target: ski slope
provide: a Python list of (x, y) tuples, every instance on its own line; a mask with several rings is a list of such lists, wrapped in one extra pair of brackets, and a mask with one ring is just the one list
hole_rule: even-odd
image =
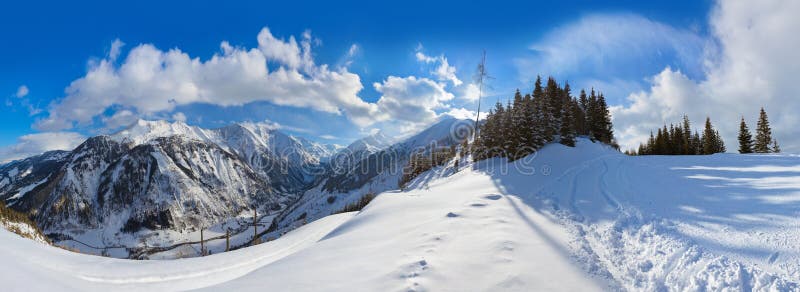
[(795, 291), (800, 280), (800, 157), (791, 155), (626, 156), (601, 145), (580, 139), (576, 148), (550, 144), (536, 154), (510, 164), (498, 158), (468, 165), (455, 173), (450, 166), (435, 169), (418, 177), (408, 190), (382, 193), (360, 213), (336, 214), (308, 224), (276, 240), (258, 246), (206, 257), (168, 261), (129, 261), (76, 254), (43, 245), (0, 230), (0, 281), (16, 290), (167, 290), (250, 291), (258, 290), (303, 291), (585, 291), (614, 290), (651, 291), (695, 291), (718, 290)]

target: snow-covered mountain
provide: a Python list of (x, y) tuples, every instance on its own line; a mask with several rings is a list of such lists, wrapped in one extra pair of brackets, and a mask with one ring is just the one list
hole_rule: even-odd
[(366, 194), (374, 194), (389, 190), (399, 189), (399, 182), (411, 154), (420, 151), (427, 151), (440, 147), (447, 147), (461, 143), (466, 137), (465, 127), (471, 126), (471, 122), (446, 116), (422, 131), (393, 144), (391, 139), (379, 133), (354, 142), (334, 157), (331, 168), (315, 187), (305, 192), (295, 204), (277, 218), (277, 227), (290, 229), (337, 212), (347, 205), (357, 201)]
[[(271, 125), (263, 123), (239, 123), (215, 129), (205, 129), (180, 122), (150, 121), (141, 120), (114, 134), (90, 138), (72, 151), (51, 152), (0, 166), (0, 197), (16, 210), (29, 213), (47, 234), (57, 241), (81, 249), (83, 243), (94, 246), (126, 246), (131, 252), (142, 246), (163, 246), (191, 239), (201, 227), (221, 229), (220, 224), (239, 230), (247, 225), (238, 217), (249, 216), (255, 210), (266, 218), (276, 218), (274, 226), (287, 230), (333, 213), (367, 194), (398, 188), (398, 183), (411, 153), (459, 143), (463, 137), (457, 137), (458, 127), (468, 122), (445, 117), (427, 129), (397, 142), (380, 132), (356, 141), (345, 148), (322, 144), (285, 134)], [(117, 251), (114, 256), (128, 256)]]
[(264, 216), (285, 209), (324, 172), (325, 164), (334, 154), (335, 148), (285, 134), (266, 124), (242, 123), (216, 129), (205, 129), (179, 122), (151, 121), (141, 120), (114, 134), (89, 138), (72, 151), (55, 151), (0, 166), (0, 198), (17, 210), (31, 214), (46, 233), (57, 239), (73, 239), (108, 246), (124, 245), (133, 248), (141, 244), (136, 238), (150, 238), (162, 236), (159, 230), (174, 232), (190, 232), (220, 223), (256, 209)]
[(69, 155), (69, 151), (51, 151), (39, 155), (20, 160), (13, 161), (6, 164), (0, 165), (0, 199), (9, 205), (14, 205), (30, 191), (40, 184), (44, 183), (54, 170), (60, 168), (66, 160)]

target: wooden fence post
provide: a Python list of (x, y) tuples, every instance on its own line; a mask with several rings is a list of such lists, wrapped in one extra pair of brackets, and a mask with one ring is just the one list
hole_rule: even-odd
[(204, 236), (203, 229), (201, 226), (200, 235), (200, 245), (201, 247), (200, 252), (201, 256), (204, 256), (204, 240), (203, 242)]
[(229, 238), (230, 240), (230, 230), (228, 230), (230, 229), (226, 230), (226, 248), (225, 250), (226, 252), (229, 251), (230, 244), (228, 243), (230, 243)]

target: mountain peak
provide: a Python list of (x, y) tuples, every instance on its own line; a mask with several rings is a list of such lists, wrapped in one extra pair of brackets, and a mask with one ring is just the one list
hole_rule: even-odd
[(166, 137), (178, 135), (183, 135), (189, 138), (206, 141), (214, 141), (213, 136), (205, 130), (196, 126), (192, 126), (180, 121), (171, 122), (163, 120), (147, 120), (139, 119), (134, 123), (127, 127), (109, 136), (113, 139), (122, 142), (131, 142), (135, 144), (141, 144), (146, 143), (155, 138), (162, 137)]

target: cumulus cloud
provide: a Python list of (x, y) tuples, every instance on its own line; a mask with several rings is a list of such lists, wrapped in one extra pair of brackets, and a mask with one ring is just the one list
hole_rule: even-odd
[(435, 64), (437, 65), (431, 73), (435, 76), (441, 81), (450, 81), (455, 86), (459, 86), (463, 83), (456, 75), (457, 69), (449, 64), (448, 59), (443, 55), (436, 57), (428, 56), (422, 52), (422, 47), (420, 44), (417, 48), (417, 51), (415, 55), (417, 61), (422, 62), (428, 64)]
[(129, 110), (120, 110), (109, 117), (103, 117), (103, 121), (106, 129), (108, 130), (112, 130), (128, 126), (136, 122), (139, 118), (139, 116)]
[(445, 102), (452, 100), (455, 96), (444, 89), (444, 84), (438, 83), (427, 78), (419, 78), (412, 76), (403, 78), (394, 76), (390, 76), (381, 83), (374, 83), (373, 86), (382, 95), (377, 103), (379, 109), (383, 120), (389, 119), (410, 122), (429, 122), (437, 117), (435, 110), (446, 107)]
[(363, 101), (357, 94), (363, 88), (358, 75), (348, 72), (346, 68), (332, 70), (326, 65), (316, 65), (312, 59), (311, 46), (314, 41), (309, 32), (304, 33), (299, 43), (293, 36), (286, 40), (277, 38), (266, 27), (257, 35), (258, 47), (249, 49), (231, 46), (228, 42), (221, 42), (221, 52), (206, 60), (191, 56), (177, 48), (165, 51), (148, 44), (141, 44), (130, 50), (126, 58), (118, 66), (114, 61), (122, 42), (115, 41), (108, 58), (92, 63), (86, 75), (72, 82), (65, 90), (66, 96), (52, 103), (48, 108), (49, 115), (35, 123), (35, 129), (52, 131), (68, 129), (76, 125), (82, 126), (90, 125), (95, 117), (102, 116), (108, 108), (119, 107), (128, 109), (141, 117), (171, 111), (177, 106), (195, 103), (205, 103), (223, 106), (241, 105), (257, 101), (266, 101), (281, 106), (292, 106), (345, 115), (358, 125), (367, 125), (373, 122), (377, 106)]
[(180, 112), (178, 112), (172, 115), (172, 119), (175, 121), (186, 122), (187, 119), (184, 113)]
[(85, 137), (80, 134), (73, 132), (43, 132), (45, 133), (30, 134), (19, 137), (16, 144), (6, 147), (0, 148), (0, 163), (4, 163), (31, 156), (40, 154), (47, 151), (56, 150), (72, 150), (85, 140)]
[(630, 95), (631, 105), (611, 108), (618, 136), (625, 147), (634, 147), (655, 127), (653, 123), (676, 122), (684, 112), (689, 114), (696, 126), (700, 126), (706, 115), (710, 115), (714, 123), (719, 129), (730, 150), (735, 152), (739, 118), (743, 115), (753, 130), (759, 109), (763, 105), (769, 114), (774, 136), (781, 142), (784, 151), (800, 152), (800, 128), (795, 127), (800, 121), (797, 111), (800, 106), (800, 100), (797, 96), (800, 86), (795, 79), (800, 73), (800, 59), (796, 58), (796, 49), (800, 44), (800, 36), (795, 32), (800, 23), (794, 12), (800, 10), (800, 2), (794, 1), (768, 0), (754, 6), (732, 1), (722, 1), (713, 8), (710, 23), (717, 50), (711, 52), (702, 60), (705, 64), (704, 77), (699, 80), (693, 80), (683, 73), (669, 68), (665, 69), (651, 80), (652, 85), (650, 89)]
[(464, 86), (462, 88), (462, 94), (459, 96), (466, 101), (477, 101), (481, 93), (479, 88), (478, 85), (474, 84), (475, 83), (471, 83)]
[(529, 55), (514, 60), (521, 82), (529, 83), (540, 74), (550, 74), (554, 76), (570, 76), (570, 82), (573, 88), (585, 88), (594, 87), (602, 89), (607, 98), (612, 99), (625, 96), (633, 90), (642, 90), (641, 79), (643, 70), (647, 74), (655, 74), (664, 69), (665, 63), (692, 76), (701, 75), (703, 66), (703, 58), (709, 44), (707, 40), (692, 30), (677, 28), (633, 14), (596, 14), (585, 16), (576, 21), (555, 28), (529, 47)]
[(18, 98), (22, 98), (28, 95), (29, 94), (29, 90), (27, 86), (25, 85), (21, 85), (17, 90), (15, 96)]

